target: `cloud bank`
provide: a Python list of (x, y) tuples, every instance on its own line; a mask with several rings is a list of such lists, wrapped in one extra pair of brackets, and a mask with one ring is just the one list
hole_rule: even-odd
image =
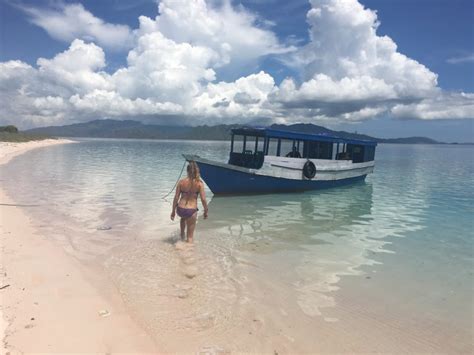
[(84, 8), (82, 4), (72, 4), (56, 3), (54, 7), (45, 9), (22, 5), (18, 5), (19, 8), (29, 15), (30, 22), (44, 29), (52, 38), (65, 42), (70, 42), (76, 39), (81, 39), (94, 42), (108, 49), (117, 50), (123, 49), (132, 45), (132, 34), (130, 28), (125, 25), (110, 24), (95, 16)]
[[(219, 5), (211, 5), (202, 0), (162, 0), (158, 6), (158, 15), (154, 18), (140, 16), (138, 28), (132, 30), (127, 26), (107, 23), (96, 17), (79, 4), (62, 4), (52, 9), (22, 8), (32, 22), (45, 30), (55, 39), (70, 42), (69, 48), (50, 59), (40, 57), (34, 67), (18, 60), (0, 63), (0, 104), (3, 108), (0, 123), (11, 123), (26, 127), (84, 121), (96, 118), (146, 118), (160, 124), (163, 117), (172, 117), (189, 124), (270, 121), (287, 123), (296, 122), (332, 123), (361, 121), (387, 115), (402, 119), (451, 119), (474, 118), (474, 94), (445, 92), (437, 85), (437, 75), (422, 64), (399, 52), (391, 37), (377, 35), (378, 20), (376, 12), (365, 8), (356, 0), (310, 0), (311, 8), (307, 14), (310, 42), (298, 48), (282, 43), (271, 29), (262, 25), (265, 21), (241, 7), (235, 8), (228, 0)], [(216, 73), (223, 67), (237, 73), (243, 68), (254, 67), (259, 60), (272, 55), (301, 74), (299, 79), (289, 77), (277, 84), (271, 74), (261, 70), (229, 82), (221, 81)], [(126, 65), (113, 72), (107, 71), (106, 50), (126, 55)]]

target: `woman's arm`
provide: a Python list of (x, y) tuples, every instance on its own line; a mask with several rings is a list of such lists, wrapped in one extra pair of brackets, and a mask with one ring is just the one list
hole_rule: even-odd
[(174, 220), (176, 212), (176, 208), (178, 204), (179, 197), (181, 193), (181, 186), (180, 188), (181, 182), (179, 182), (176, 188), (176, 191), (175, 196), (173, 202), (172, 210), (170, 218), (172, 219), (170, 220)]
[(204, 219), (207, 219), (208, 215), (208, 207), (205, 194), (204, 184), (201, 182), (200, 190), (200, 194), (201, 202), (203, 206), (204, 210)]

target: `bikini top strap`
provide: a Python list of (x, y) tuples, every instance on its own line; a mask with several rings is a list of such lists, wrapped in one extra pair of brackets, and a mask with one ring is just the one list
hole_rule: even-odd
[(192, 190), (185, 191), (181, 190), (181, 193), (184, 194), (189, 194), (187, 195), (194, 193), (197, 195), (199, 195), (200, 189), (201, 187), (199, 183), (199, 189), (196, 191), (190, 191)]

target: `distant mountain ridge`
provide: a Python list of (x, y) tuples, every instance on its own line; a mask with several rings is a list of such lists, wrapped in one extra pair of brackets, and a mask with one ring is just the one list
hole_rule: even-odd
[[(102, 120), (94, 120), (89, 122), (60, 126), (52, 126), (36, 128), (24, 131), (30, 133), (64, 137), (118, 138), (153, 139), (172, 139), (195, 140), (225, 140), (229, 139), (231, 129), (245, 126), (236, 124), (208, 126), (206, 125), (193, 127), (189, 126), (165, 126), (145, 124), (138, 121), (128, 120), (119, 120), (106, 119)], [(336, 136), (343, 138), (370, 140), (380, 143), (419, 144), (437, 144), (442, 143), (433, 139), (424, 137), (393, 138), (387, 139), (372, 137), (367, 135), (342, 131), (336, 131), (320, 126), (312, 124), (294, 124), (290, 125), (274, 124), (270, 128), (282, 130), (315, 134), (324, 134)]]
[(271, 128), (283, 130), (287, 130), (297, 132), (309, 133), (318, 134), (326, 134), (336, 136), (342, 138), (365, 140), (371, 140), (380, 143), (414, 144), (439, 144), (442, 143), (431, 138), (423, 137), (392, 138), (387, 139), (374, 137), (368, 135), (356, 133), (352, 133), (344, 131), (336, 131), (320, 126), (312, 124), (301, 124), (285, 125), (273, 124)]

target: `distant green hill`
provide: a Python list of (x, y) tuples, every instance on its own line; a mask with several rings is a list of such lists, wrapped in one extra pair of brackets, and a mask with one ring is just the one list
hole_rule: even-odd
[(0, 126), (0, 142), (24, 142), (41, 140), (53, 138), (46, 135), (31, 134), (27, 133), (19, 132), (18, 127), (11, 125), (6, 126)]
[(81, 137), (104, 138), (126, 138), (149, 139), (174, 139), (197, 140), (227, 140), (231, 129), (241, 126), (236, 125), (196, 126), (198, 127), (182, 126), (165, 126), (144, 124), (138, 121), (126, 120), (122, 121), (118, 120), (103, 119), (105, 120), (96, 120), (88, 122), (62, 126), (51, 126), (31, 129), (26, 132), (41, 134), (46, 134), (64, 137)]
[[(137, 121), (129, 120), (117, 120), (106, 119), (102, 120), (96, 120), (88, 122), (62, 126), (53, 126), (37, 128), (26, 131), (30, 133), (54, 136), (67, 137), (119, 138), (154, 139), (173, 139), (196, 140), (228, 140), (232, 128), (242, 127), (242, 125), (222, 125), (208, 126), (206, 125), (193, 127), (187, 126), (165, 126), (145, 124)], [(342, 138), (348, 138), (368, 140), (372, 140), (382, 143), (415, 144), (419, 143), (424, 144), (434, 144), (441, 143), (432, 139), (424, 137), (416, 137), (385, 139), (377, 138), (366, 135), (341, 131), (334, 131), (321, 126), (310, 124), (301, 124), (285, 125), (275, 124), (269, 127), (276, 129), (317, 134), (325, 134), (338, 136)]]

